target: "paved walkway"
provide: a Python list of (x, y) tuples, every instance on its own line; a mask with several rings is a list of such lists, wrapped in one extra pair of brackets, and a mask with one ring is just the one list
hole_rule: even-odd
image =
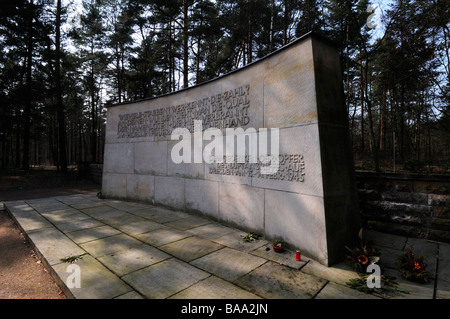
[[(262, 239), (248, 244), (242, 240), (245, 232), (218, 223), (205, 218), (146, 204), (114, 200), (100, 200), (93, 193), (6, 202), (5, 207), (32, 243), (41, 259), (66, 294), (75, 298), (142, 298), (225, 299), (350, 298), (378, 298), (346, 287), (346, 282), (357, 276), (345, 262), (332, 267), (326, 267), (304, 256), (300, 262), (295, 261), (295, 252), (274, 253), (269, 242)], [(368, 231), (367, 236), (372, 237), (381, 251), (381, 258), (388, 274), (396, 276), (400, 288), (410, 292), (393, 298), (450, 298), (450, 245)], [(428, 270), (433, 273), (434, 280), (427, 284), (415, 284), (400, 278), (395, 265), (396, 257), (409, 247), (414, 247), (414, 251), (425, 256), (429, 262)], [(72, 267), (59, 259), (77, 255), (84, 255)], [(81, 281), (81, 287), (68, 288), (66, 283), (76, 283), (77, 270)]]

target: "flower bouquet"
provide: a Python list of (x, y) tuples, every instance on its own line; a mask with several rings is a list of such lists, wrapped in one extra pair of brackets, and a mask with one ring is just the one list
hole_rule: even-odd
[(424, 260), (424, 257), (419, 255), (414, 254), (411, 249), (408, 249), (406, 254), (400, 256), (398, 262), (399, 270), (402, 277), (409, 280), (422, 283), (426, 283), (430, 281), (431, 275), (428, 271), (426, 271), (427, 264)]
[[(362, 235), (362, 231), (360, 231), (359, 238), (360, 239), (359, 244), (352, 248), (345, 246), (348, 253), (347, 256), (347, 260), (351, 263), (352, 267), (357, 273), (359, 278), (349, 280), (346, 284), (348, 286), (359, 291), (369, 294), (374, 294), (384, 298), (402, 293), (409, 293), (398, 288), (398, 284), (395, 280), (395, 277), (380, 274), (379, 281), (380, 279), (380, 287), (375, 287), (373, 288), (369, 287), (368, 282), (372, 275), (368, 273), (368, 266), (373, 264), (377, 264), (380, 259), (379, 255), (380, 255), (379, 251), (375, 248), (373, 242), (367, 240), (363, 240)], [(370, 270), (369, 273), (373, 273)]]
[(379, 262), (379, 253), (373, 246), (372, 242), (368, 241), (361, 241), (360, 245), (356, 247), (352, 248), (346, 247), (346, 248), (349, 253), (347, 256), (347, 260), (352, 264), (352, 268), (358, 273), (366, 273), (367, 267), (372, 264)]
[(279, 253), (284, 251), (284, 247), (285, 247), (284, 243), (278, 240), (274, 241), (276, 242), (273, 242), (272, 246), (274, 251)]

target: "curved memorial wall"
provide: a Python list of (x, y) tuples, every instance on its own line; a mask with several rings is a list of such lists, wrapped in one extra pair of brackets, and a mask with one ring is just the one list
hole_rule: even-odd
[(222, 222), (231, 224), (244, 230), (257, 232), (269, 239), (281, 239), (294, 249), (302, 249), (303, 254), (328, 266), (343, 259), (344, 245), (357, 235), (360, 226), (358, 206), (349, 142), (347, 116), (344, 104), (338, 52), (330, 42), (314, 34), (308, 34), (264, 58), (240, 69), (208, 82), (159, 97), (108, 106), (103, 173), (102, 194), (108, 198), (145, 201), (181, 210), (203, 214)]

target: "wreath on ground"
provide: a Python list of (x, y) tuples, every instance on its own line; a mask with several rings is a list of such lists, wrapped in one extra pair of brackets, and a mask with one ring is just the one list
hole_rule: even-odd
[(421, 283), (425, 283), (429, 282), (431, 277), (431, 273), (426, 270), (427, 264), (425, 261), (424, 257), (420, 255), (416, 255), (410, 248), (404, 255), (399, 256), (398, 262), (398, 266), (401, 276), (406, 279), (412, 281)]
[(346, 285), (361, 292), (377, 295), (384, 298), (389, 296), (396, 295), (407, 292), (398, 288), (398, 284), (395, 280), (395, 277), (380, 274), (380, 288), (375, 287), (371, 288), (368, 284), (368, 280), (372, 280), (374, 275), (368, 274), (368, 266), (375, 264), (381, 268), (381, 267), (378, 263), (380, 260), (380, 253), (375, 247), (374, 242), (367, 240), (363, 240), (362, 235), (362, 231), (359, 232), (359, 243), (352, 247), (345, 246), (347, 253), (347, 260), (351, 265), (353, 269), (358, 275), (359, 278), (352, 279), (347, 282)]
[(348, 253), (347, 255), (347, 259), (352, 266), (353, 270), (359, 273), (367, 273), (367, 267), (372, 264), (376, 264), (380, 259), (379, 255), (379, 251), (375, 248), (372, 241), (365, 241), (361, 240), (359, 245), (352, 248), (345, 246)]

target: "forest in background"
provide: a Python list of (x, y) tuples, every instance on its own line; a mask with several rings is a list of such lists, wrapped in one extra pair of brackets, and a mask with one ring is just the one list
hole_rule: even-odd
[(322, 34), (338, 45), (351, 140), (357, 169), (390, 172), (394, 169), (421, 172), (449, 173), (450, 164), (450, 0), (393, 0), (389, 1), (345, 0), (83, 0), (76, 1), (45, 0), (2, 1), (0, 5), (0, 164), (2, 169), (17, 168), (28, 170), (32, 166), (50, 164), (64, 172), (73, 164), (80, 162), (102, 162), (107, 105), (152, 97), (171, 92), (215, 78), (259, 59), (310, 31)]

